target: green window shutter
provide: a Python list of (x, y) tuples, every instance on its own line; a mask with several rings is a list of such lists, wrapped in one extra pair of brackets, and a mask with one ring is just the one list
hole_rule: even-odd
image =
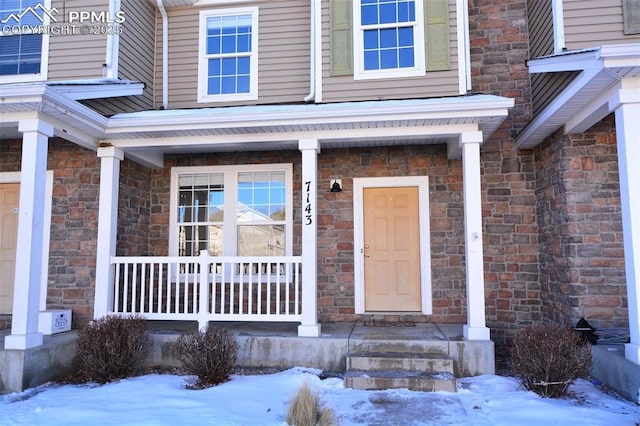
[(353, 75), (353, 56), (352, 1), (348, 0), (331, 0), (330, 5), (330, 48), (331, 76), (349, 75)]
[(426, 0), (424, 9), (425, 17), (425, 31), (426, 67), (427, 71), (431, 71), (446, 70), (450, 69), (450, 50), (448, 4), (448, 0)]

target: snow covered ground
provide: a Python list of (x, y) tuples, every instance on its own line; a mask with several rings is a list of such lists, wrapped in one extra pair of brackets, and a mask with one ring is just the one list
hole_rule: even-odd
[(556, 400), (543, 398), (522, 389), (514, 378), (491, 375), (458, 379), (458, 393), (424, 393), (405, 390), (369, 391), (347, 389), (340, 378), (319, 379), (317, 370), (294, 368), (286, 371), (267, 375), (234, 375), (230, 381), (216, 387), (202, 390), (186, 390), (184, 376), (150, 374), (105, 385), (46, 385), (23, 392), (0, 396), (0, 425), (92, 425), (284, 425), (288, 402), (297, 389), (306, 381), (320, 396), (321, 404), (330, 406), (336, 414), (340, 425), (507, 425), (511, 426), (576, 425), (640, 426), (640, 406), (603, 392), (591, 383), (581, 380), (571, 386), (571, 398)]

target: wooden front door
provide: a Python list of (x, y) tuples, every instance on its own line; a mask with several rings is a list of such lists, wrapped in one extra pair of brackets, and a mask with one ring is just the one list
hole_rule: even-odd
[(0, 184), (0, 314), (12, 314), (13, 294), (16, 254), (18, 223), (18, 216), (17, 209), (19, 205), (20, 192), (18, 183), (10, 183), (6, 184)]
[(363, 209), (365, 308), (366, 312), (421, 312), (421, 306), (419, 195), (417, 186), (400, 187), (363, 188)]

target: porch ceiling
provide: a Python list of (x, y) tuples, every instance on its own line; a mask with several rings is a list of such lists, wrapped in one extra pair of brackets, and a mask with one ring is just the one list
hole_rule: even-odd
[(129, 155), (147, 163), (159, 162), (164, 154), (174, 153), (273, 150), (297, 149), (299, 140), (308, 138), (319, 139), (322, 148), (353, 147), (368, 147), (424, 143), (450, 143), (450, 155), (459, 156), (457, 149), (459, 137), (464, 132), (481, 131), (486, 139), (504, 120), (514, 100), (490, 95), (474, 95), (465, 97), (390, 101), (375, 101), (321, 104), (250, 106), (185, 110), (148, 111), (138, 113), (118, 114), (110, 119), (105, 132), (105, 141), (124, 150)]

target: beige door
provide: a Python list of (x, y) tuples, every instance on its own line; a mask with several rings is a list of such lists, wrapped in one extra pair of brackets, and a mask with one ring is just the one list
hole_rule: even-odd
[(366, 312), (421, 312), (420, 247), (420, 236), (418, 206), (418, 187), (403, 187), (364, 188), (363, 193), (364, 227), (364, 264), (365, 308)]
[(11, 183), (9, 184), (0, 184), (0, 314), (9, 314), (12, 312), (14, 280), (16, 253), (18, 222), (18, 216), (17, 209), (19, 205), (19, 183)]

